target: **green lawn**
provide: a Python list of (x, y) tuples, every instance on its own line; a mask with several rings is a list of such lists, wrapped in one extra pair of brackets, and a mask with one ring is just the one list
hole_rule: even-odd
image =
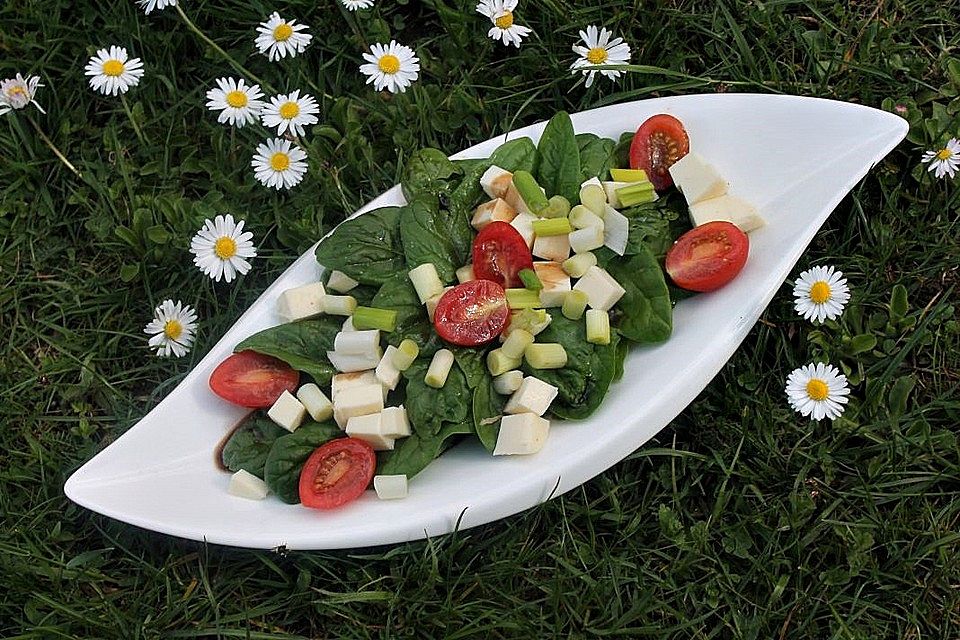
[[(9, 0), (0, 5), (0, 78), (28, 72), (44, 78), (37, 99), (48, 114), (29, 109), (0, 116), (0, 581), (0, 637), (13, 638), (577, 637), (624, 634), (661, 638), (957, 639), (960, 635), (960, 332), (957, 317), (960, 253), (960, 180), (936, 180), (919, 165), (920, 156), (960, 130), (960, 2), (883, 1), (646, 2), (523, 0), (516, 15), (537, 32), (517, 51), (485, 38), (488, 25), (468, 1), (378, 1), (375, 10), (348, 14), (336, 1), (181, 0), (184, 10), (213, 41), (273, 89), (310, 91), (321, 104), (321, 122), (307, 133), (310, 173), (299, 187), (277, 195), (256, 183), (248, 162), (264, 130), (224, 128), (204, 107), (206, 91), (217, 77), (238, 74), (168, 9), (145, 16), (131, 0)], [(841, 321), (819, 329), (795, 316), (787, 282), (732, 360), (691, 406), (646, 446), (579, 489), (521, 515), (432, 541), (339, 552), (257, 552), (197, 544), (146, 532), (76, 507), (62, 495), (65, 477), (136, 422), (175, 386), (251, 302), (297, 255), (346, 214), (396, 182), (404, 157), (425, 144), (452, 151), (553, 114), (646, 97), (716, 91), (792, 93), (908, 109), (911, 136), (842, 201), (797, 267), (834, 263), (851, 281), (854, 297)], [(215, 284), (192, 266), (188, 243), (203, 219), (225, 211), (246, 219), (260, 250), (252, 272), (231, 285)], [(820, 357), (851, 368), (855, 398), (841, 421), (812, 423), (790, 410), (782, 390), (791, 369)], [(568, 73), (578, 29), (604, 24), (624, 36), (647, 71), (585, 89)], [(357, 71), (363, 49), (391, 37), (416, 48), (424, 66), (420, 80), (404, 95), (376, 94)], [(152, 357), (142, 330), (156, 304), (169, 296), (196, 306), (202, 321), (196, 347), (182, 360)], [(122, 44), (144, 61), (148, 73), (123, 101), (92, 93), (82, 71), (95, 47)], [(253, 51), (254, 27), (274, 9), (309, 24), (316, 39), (303, 56), (273, 64)], [(36, 132), (30, 117), (83, 175), (78, 178), (58, 160)]]

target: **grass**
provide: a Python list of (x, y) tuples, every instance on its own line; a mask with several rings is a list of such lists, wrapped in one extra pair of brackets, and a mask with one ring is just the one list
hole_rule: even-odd
[[(296, 190), (276, 195), (254, 183), (248, 160), (262, 131), (224, 129), (202, 107), (213, 78), (234, 73), (223, 57), (204, 46), (171, 9), (144, 16), (131, 1), (13, 0), (0, 7), (0, 76), (36, 72), (47, 86), (37, 97), (48, 113), (20, 112), (0, 117), (0, 323), (2, 339), (0, 423), (0, 636), (11, 638), (167, 638), (560, 637), (946, 639), (960, 638), (960, 332), (957, 324), (960, 190), (955, 180), (936, 181), (918, 166), (920, 152), (960, 133), (959, 3), (905, 0), (724, 2), (523, 2), (518, 16), (538, 32), (518, 53), (484, 39), (484, 21), (464, 1), (380, 2), (374, 11), (348, 14), (336, 2), (182, 1), (186, 13), (227, 53), (276, 89), (304, 88), (319, 99), (323, 117), (308, 138), (311, 174)], [(799, 265), (836, 264), (850, 277), (855, 296), (842, 321), (818, 330), (794, 316), (786, 284), (735, 356), (703, 393), (649, 444), (574, 492), (504, 521), (428, 541), (381, 548), (311, 553), (257, 552), (197, 544), (139, 530), (79, 508), (62, 496), (63, 480), (163, 398), (269, 283), (322, 232), (395, 181), (404, 157), (424, 144), (452, 151), (554, 113), (644, 97), (714, 91), (783, 92), (908, 108), (911, 137), (873, 171), (836, 210)], [(238, 286), (215, 285), (194, 270), (186, 247), (202, 219), (227, 210), (245, 218), (259, 241), (260, 260)], [(845, 365), (856, 383), (851, 409), (834, 424), (805, 422), (787, 408), (781, 386), (789, 370), (820, 356)], [(567, 72), (576, 31), (595, 22), (625, 35), (644, 71), (585, 90)], [(415, 46), (423, 59), (424, 77), (404, 96), (377, 95), (356, 72), (364, 46), (391, 37)], [(202, 319), (197, 347), (183, 360), (158, 360), (148, 353), (141, 330), (157, 303), (168, 296), (196, 305)], [(147, 77), (124, 101), (94, 95), (85, 85), (81, 69), (94, 48), (122, 43), (147, 64)], [(314, 26), (315, 42), (302, 57), (272, 65), (252, 52), (253, 26), (274, 8)], [(46, 147), (27, 115), (84, 175), (78, 179)]]

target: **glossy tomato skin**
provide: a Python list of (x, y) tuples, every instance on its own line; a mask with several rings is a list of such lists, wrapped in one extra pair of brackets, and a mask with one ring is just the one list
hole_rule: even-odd
[(321, 509), (332, 509), (348, 503), (361, 496), (373, 478), (376, 466), (376, 459), (374, 451), (370, 444), (357, 438), (347, 437), (332, 440), (318, 447), (307, 460), (301, 472), (299, 483), (299, 496), (302, 504), (307, 507)]
[(481, 230), (474, 240), (472, 250), (474, 276), (479, 280), (488, 280), (498, 283), (502, 288), (521, 287), (522, 283), (519, 277), (519, 272), (524, 269), (533, 269), (533, 264), (531, 252), (522, 235), (511, 224), (501, 221), (496, 221), (489, 224)]
[(694, 291), (705, 292), (716, 290), (734, 279), (742, 269), (747, 259), (749, 251), (749, 240), (747, 235), (734, 224), (724, 221), (713, 221), (697, 227), (682, 235), (669, 250), (666, 256), (666, 270), (675, 283), (682, 288)]
[(633, 138), (629, 152), (630, 167), (634, 169), (643, 169), (657, 191), (663, 191), (673, 185), (672, 177), (668, 170), (670, 166), (689, 152), (689, 138), (681, 121), (669, 114), (658, 114), (649, 118), (641, 124)]
[(209, 385), (212, 391), (223, 399), (238, 405), (251, 408), (269, 408), (284, 391), (294, 392), (298, 386), (300, 374), (284, 362), (276, 358), (247, 350), (233, 354), (220, 363), (210, 376)]
[(445, 293), (439, 300), (434, 315), (434, 326), (441, 338), (453, 344), (463, 346), (478, 346), (491, 341), (500, 335), (509, 321), (509, 310), (504, 290), (498, 283), (488, 280), (474, 280), (454, 287)]

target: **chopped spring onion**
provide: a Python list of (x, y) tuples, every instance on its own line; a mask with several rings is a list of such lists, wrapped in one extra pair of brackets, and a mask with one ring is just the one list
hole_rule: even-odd
[(586, 313), (586, 332), (587, 342), (595, 344), (606, 345), (610, 343), (610, 332), (609, 315), (607, 311), (598, 309), (589, 309)]
[(566, 293), (561, 309), (562, 314), (567, 318), (573, 320), (578, 320), (585, 312), (588, 301), (588, 295), (582, 291), (572, 290)]
[(394, 330), (396, 325), (397, 311), (393, 310), (381, 309), (363, 306), (357, 306), (353, 315), (353, 325), (356, 330), (373, 329), (377, 329), (389, 332)]
[(531, 367), (539, 369), (555, 369), (564, 367), (567, 362), (567, 354), (562, 344), (558, 343), (533, 343), (528, 346), (524, 353), (524, 356), (527, 362)]
[(587, 252), (578, 253), (574, 256), (564, 261), (561, 266), (566, 273), (572, 277), (578, 278), (583, 276), (589, 269), (597, 264), (597, 258), (593, 253)]

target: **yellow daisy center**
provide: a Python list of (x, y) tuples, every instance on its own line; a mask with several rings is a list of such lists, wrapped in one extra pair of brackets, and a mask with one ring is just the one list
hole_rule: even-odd
[(816, 304), (823, 304), (831, 298), (832, 292), (828, 283), (822, 280), (814, 283), (810, 291), (810, 299)]
[(177, 319), (168, 319), (164, 326), (164, 333), (165, 337), (171, 340), (176, 340), (183, 334), (183, 326)]
[(807, 383), (806, 390), (809, 397), (815, 401), (824, 401), (828, 396), (829, 390), (827, 384), (822, 380), (814, 378)]
[(7, 97), (12, 98), (15, 96), (23, 96), (27, 95), (27, 91), (23, 86), (19, 85), (14, 85), (7, 90)]
[(513, 24), (514, 20), (512, 12), (507, 11), (504, 15), (498, 17), (494, 20), (494, 24), (501, 29), (506, 29), (510, 28)]
[(282, 23), (273, 29), (273, 36), (276, 41), (281, 42), (287, 41), (294, 33), (293, 29), (288, 23)]
[(102, 70), (105, 75), (112, 77), (119, 77), (125, 70), (125, 64), (115, 59), (111, 59), (104, 62), (102, 66)]
[(300, 110), (299, 105), (293, 101), (289, 101), (280, 106), (279, 111), (281, 118), (289, 120), (295, 118), (299, 114)]
[(599, 47), (594, 47), (589, 50), (585, 58), (592, 64), (602, 64), (607, 61), (608, 55), (606, 49)]
[(226, 102), (230, 107), (239, 108), (247, 106), (248, 102), (248, 98), (245, 92), (237, 90), (229, 92), (226, 96)]
[(222, 260), (227, 260), (233, 257), (237, 252), (237, 245), (234, 239), (224, 236), (217, 239), (214, 245), (214, 252), (216, 256)]
[(939, 160), (948, 160), (954, 155), (953, 152), (948, 149), (944, 148), (937, 152), (936, 157)]
[(385, 54), (379, 59), (378, 64), (379, 69), (384, 73), (391, 74), (397, 73), (400, 69), (400, 61), (398, 57), (391, 54)]
[(271, 156), (270, 163), (273, 170), (278, 171), (283, 171), (289, 168), (290, 164), (290, 160), (289, 155), (283, 152), (276, 152)]

